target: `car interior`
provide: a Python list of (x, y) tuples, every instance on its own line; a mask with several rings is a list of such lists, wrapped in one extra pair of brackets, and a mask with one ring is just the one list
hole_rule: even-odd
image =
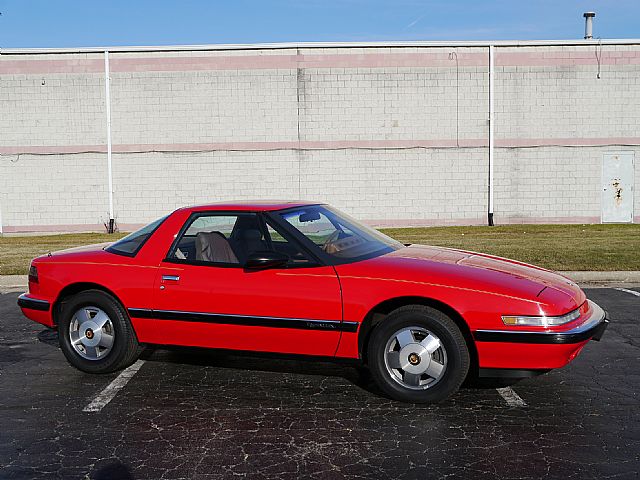
[(270, 226), (264, 234), (257, 215), (238, 215), (236, 216), (204, 216), (195, 218), (180, 239), (173, 255), (174, 259), (185, 260), (193, 260), (200, 262), (244, 265), (252, 253), (272, 250), (289, 256), (291, 264), (309, 263), (309, 259), (296, 245), (289, 242)]

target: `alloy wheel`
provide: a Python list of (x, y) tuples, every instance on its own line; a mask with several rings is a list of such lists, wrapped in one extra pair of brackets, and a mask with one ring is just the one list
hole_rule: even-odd
[(75, 311), (72, 317), (69, 328), (69, 339), (75, 352), (83, 358), (90, 360), (99, 360), (108, 355), (114, 344), (115, 332), (113, 324), (109, 316), (100, 308), (93, 306), (84, 306)]
[(433, 387), (442, 379), (447, 367), (447, 356), (446, 351), (439, 337), (432, 332), (424, 328), (416, 326), (401, 328), (389, 338), (384, 351), (386, 368), (391, 378), (404, 387), (415, 390), (423, 390)]

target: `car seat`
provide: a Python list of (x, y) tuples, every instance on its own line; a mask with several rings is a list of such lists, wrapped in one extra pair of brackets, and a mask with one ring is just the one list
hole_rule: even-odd
[(243, 230), (238, 230), (235, 240), (236, 251), (241, 262), (241, 263), (245, 263), (249, 255), (258, 251), (263, 251), (268, 250), (266, 242), (262, 239), (262, 232), (257, 229), (247, 229)]
[(239, 263), (237, 258), (225, 236), (221, 232), (215, 231), (210, 232), (198, 232), (196, 235), (196, 260), (220, 263)]

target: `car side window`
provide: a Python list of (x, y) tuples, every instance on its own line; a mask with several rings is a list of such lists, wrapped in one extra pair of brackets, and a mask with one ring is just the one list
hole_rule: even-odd
[(242, 266), (250, 254), (259, 251), (264, 251), (269, 249), (257, 215), (252, 213), (235, 215), (208, 213), (203, 213), (190, 218), (175, 246), (169, 256), (170, 259), (188, 263), (200, 264), (205, 263), (232, 266)]
[(195, 236), (199, 232), (206, 232), (217, 231), (224, 234), (227, 238), (231, 235), (238, 216), (220, 216), (202, 216), (195, 218), (185, 233), (188, 236)]
[(307, 253), (301, 245), (286, 232), (266, 221), (266, 223), (255, 213), (228, 214), (213, 212), (203, 212), (191, 216), (185, 224), (178, 239), (169, 254), (168, 260), (199, 265), (208, 264), (232, 267), (243, 267), (251, 253), (273, 251), (285, 254), (289, 257), (287, 267), (318, 266), (317, 261)]

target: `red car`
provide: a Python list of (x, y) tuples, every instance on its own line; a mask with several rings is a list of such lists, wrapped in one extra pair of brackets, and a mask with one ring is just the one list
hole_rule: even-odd
[(575, 283), (551, 271), (511, 260), (454, 249), (402, 244), (361, 224), (327, 205), (301, 202), (254, 202), (205, 205), (179, 209), (114, 243), (77, 248), (36, 258), (30, 266), (29, 291), (19, 297), (18, 303), (27, 318), (59, 330), (60, 345), (69, 362), (84, 372), (108, 373), (131, 365), (145, 344), (174, 345), (351, 359), (366, 364), (379, 387), (392, 398), (412, 402), (432, 402), (444, 399), (457, 390), (467, 376), (516, 379), (542, 373), (568, 364), (591, 339), (599, 340), (607, 325), (606, 315)]

